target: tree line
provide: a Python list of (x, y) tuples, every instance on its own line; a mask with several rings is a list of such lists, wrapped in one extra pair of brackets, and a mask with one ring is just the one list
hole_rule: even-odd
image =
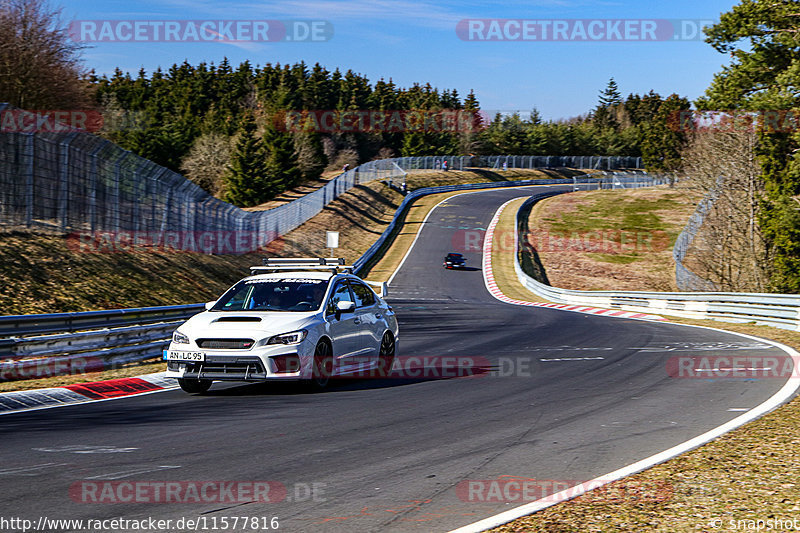
[(141, 70), (136, 77), (118, 70), (111, 76), (93, 76), (90, 80), (96, 102), (110, 126), (100, 133), (123, 147), (164, 166), (183, 173), (206, 189), (238, 205), (252, 205), (268, 200), (283, 191), (304, 181), (317, 178), (326, 170), (356, 165), (370, 159), (407, 155), (453, 154), (458, 151), (458, 134), (448, 131), (361, 131), (357, 128), (321, 131), (310, 126), (308, 121), (285, 124), (287, 112), (339, 112), (366, 110), (461, 110), (478, 106), (473, 93), (462, 100), (456, 90), (439, 90), (428, 84), (402, 88), (382, 79), (373, 84), (364, 76), (351, 71), (329, 70), (316, 63), (312, 68), (302, 62), (291, 65), (269, 64), (254, 68), (247, 60), (234, 69), (226, 59), (219, 64), (176, 64), (164, 71), (159, 69), (149, 75)]
[[(428, 84), (402, 88), (382, 78), (373, 84), (363, 75), (304, 64), (252, 66), (246, 61), (234, 69), (225, 60), (219, 65), (181, 63), (148, 75), (142, 70), (135, 77), (117, 70), (112, 76), (92, 77), (95, 98), (113, 127), (102, 133), (120, 146), (186, 175), (210, 191), (238, 205), (255, 205), (305, 180), (317, 178), (323, 171), (356, 165), (372, 159), (401, 156), (514, 154), (519, 155), (614, 155), (643, 157), (649, 169), (672, 170), (679, 166), (679, 152), (685, 141), (685, 133), (669, 129), (668, 117), (691, 106), (688, 100), (675, 95), (663, 97), (654, 92), (623, 98), (613, 78), (601, 93), (597, 107), (583, 116), (566, 120), (543, 121), (535, 108), (526, 118), (517, 113), (499, 113), (486, 117), (473, 91), (462, 99), (455, 89), (441, 91)], [(370, 120), (375, 111), (401, 122), (398, 127), (376, 127)], [(455, 112), (450, 125), (442, 124), (441, 115)], [(348, 119), (363, 122), (343, 127)], [(286, 116), (301, 117), (286, 124)], [(328, 118), (328, 127), (319, 127)]]

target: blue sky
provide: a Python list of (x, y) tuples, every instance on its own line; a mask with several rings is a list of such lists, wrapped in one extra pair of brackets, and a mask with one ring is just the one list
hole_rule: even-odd
[(344, 1), (304, 0), (275, 0), (267, 2), (210, 0), (108, 0), (101, 2), (81, 0), (51, 0), (53, 7), (62, 7), (63, 20), (277, 20), (308, 19), (329, 21), (335, 31), (332, 39), (322, 42), (254, 42), (242, 43), (196, 42), (94, 43), (82, 53), (87, 67), (109, 74), (117, 67), (135, 73), (142, 67), (149, 71), (187, 60), (194, 65), (201, 61), (219, 63), (226, 55), (234, 66), (247, 59), (253, 64), (318, 62), (330, 69), (352, 70), (365, 75), (372, 81), (391, 78), (400, 86), (429, 82), (440, 89), (456, 89), (463, 98), (472, 88), (484, 110), (519, 111), (526, 114), (535, 106), (547, 120), (584, 114), (596, 105), (598, 93), (613, 75), (623, 94), (644, 93), (652, 89), (665, 96), (674, 92), (693, 99), (701, 95), (713, 77), (730, 59), (700, 40), (648, 42), (559, 42), (523, 41), (492, 42), (460, 40), (455, 28), (463, 19), (520, 19), (543, 20), (574, 19), (665, 19), (718, 20), (720, 12), (728, 11), (737, 3), (731, 0), (613, 1), (549, 0), (509, 1), (501, 5), (471, 1), (363, 0)]

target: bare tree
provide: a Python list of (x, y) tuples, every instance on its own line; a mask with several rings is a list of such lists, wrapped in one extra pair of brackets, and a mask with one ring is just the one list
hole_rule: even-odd
[(357, 151), (353, 149), (347, 148), (336, 153), (332, 163), (326, 168), (329, 170), (341, 170), (346, 164), (350, 170), (354, 168), (359, 164), (359, 157)]
[(328, 164), (328, 160), (324, 153), (324, 149), (320, 135), (310, 130), (306, 130), (295, 133), (294, 138), (295, 152), (297, 157), (297, 161), (303, 175), (303, 180), (313, 180), (318, 179)]
[(215, 133), (210, 133), (199, 136), (182, 162), (181, 169), (189, 179), (214, 196), (221, 197), (223, 192), (224, 182), (224, 176), (231, 157), (231, 146), (230, 139), (223, 135)]
[(764, 184), (755, 152), (757, 140), (755, 132), (748, 128), (729, 131), (709, 130), (696, 132), (683, 154), (685, 181), (690, 185), (698, 188), (713, 200), (713, 205), (690, 249), (687, 259), (697, 274), (715, 283), (720, 290), (739, 292), (762, 292), (766, 289), (770, 272), (770, 253), (759, 227), (758, 221), (761, 201), (764, 195)]
[(79, 54), (83, 46), (71, 40), (67, 29), (60, 20), (60, 10), (50, 8), (45, 0), (0, 0), (0, 57), (0, 100), (24, 109), (36, 110), (43, 109), (82, 109), (90, 104), (86, 73), (81, 64)]

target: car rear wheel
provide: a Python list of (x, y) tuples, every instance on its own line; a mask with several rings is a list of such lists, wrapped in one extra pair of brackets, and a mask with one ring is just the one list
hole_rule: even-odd
[(178, 378), (178, 383), (181, 389), (188, 393), (203, 393), (208, 391), (212, 384), (212, 380), (202, 379)]
[(307, 383), (310, 389), (318, 391), (327, 388), (330, 382), (333, 371), (333, 357), (330, 344), (326, 340), (321, 340), (316, 346), (312, 364), (312, 377)]
[(380, 377), (387, 377), (391, 372), (395, 356), (395, 341), (393, 335), (387, 331), (383, 336), (380, 347), (378, 363), (378, 373)]

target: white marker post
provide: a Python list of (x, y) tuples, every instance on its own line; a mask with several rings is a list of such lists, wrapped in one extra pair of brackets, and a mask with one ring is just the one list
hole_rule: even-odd
[(327, 231), (326, 233), (327, 247), (331, 249), (330, 257), (334, 259), (334, 249), (339, 247), (339, 232), (331, 231)]

